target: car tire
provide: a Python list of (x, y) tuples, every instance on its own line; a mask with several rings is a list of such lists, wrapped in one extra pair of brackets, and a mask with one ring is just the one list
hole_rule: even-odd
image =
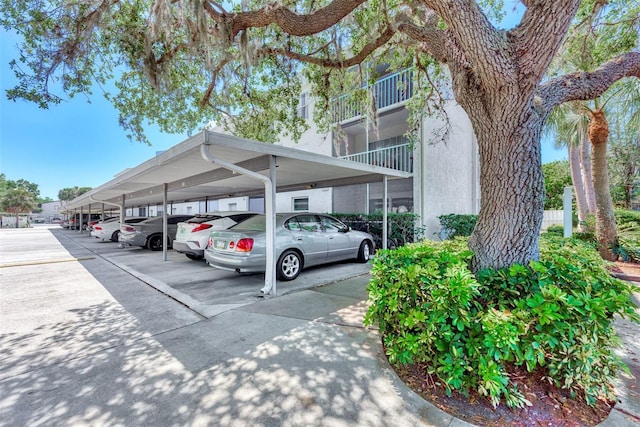
[(297, 278), (302, 268), (302, 259), (299, 253), (293, 250), (286, 250), (280, 257), (277, 263), (277, 279), (285, 281), (289, 281), (293, 280)]
[(194, 260), (198, 261), (203, 259), (204, 257), (203, 255), (185, 254), (187, 258), (191, 259), (189, 260)]
[(118, 242), (120, 232), (121, 231), (117, 230), (113, 232), (110, 239), (113, 242)]
[(365, 263), (369, 261), (371, 259), (372, 247), (371, 242), (370, 242), (366, 240), (361, 243), (358, 253), (357, 261), (361, 263)]
[(159, 251), (163, 249), (162, 239), (162, 235), (154, 235), (149, 238), (146, 246), (152, 251)]

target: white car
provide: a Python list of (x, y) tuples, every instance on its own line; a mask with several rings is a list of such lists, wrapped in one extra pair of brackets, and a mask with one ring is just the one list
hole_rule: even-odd
[[(107, 221), (98, 223), (94, 225), (91, 232), (91, 236), (103, 240), (110, 240), (114, 242), (118, 242), (118, 238), (120, 231), (120, 224), (119, 218), (115, 218)], [(135, 224), (149, 218), (147, 217), (128, 217), (130, 218), (125, 218), (124, 223), (127, 224)]]
[(189, 259), (196, 260), (202, 260), (208, 241), (210, 232), (216, 230), (224, 230), (259, 213), (256, 212), (225, 211), (198, 214), (186, 222), (179, 222), (177, 230), (176, 237), (173, 243), (173, 249), (180, 253), (184, 253)]

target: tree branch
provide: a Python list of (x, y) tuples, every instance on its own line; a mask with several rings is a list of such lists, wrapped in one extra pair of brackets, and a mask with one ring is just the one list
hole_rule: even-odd
[(306, 15), (301, 15), (293, 12), (283, 5), (274, 2), (256, 11), (249, 11), (226, 15), (216, 14), (218, 20), (222, 20), (231, 30), (231, 38), (235, 37), (240, 31), (250, 28), (257, 28), (275, 24), (288, 34), (294, 36), (306, 36), (313, 35), (332, 27), (367, 0), (335, 0), (326, 6)]
[(383, 33), (376, 39), (365, 45), (358, 53), (351, 57), (346, 59), (340, 59), (320, 58), (305, 54), (290, 51), (283, 48), (275, 48), (265, 47), (260, 51), (264, 55), (274, 55), (283, 56), (292, 59), (311, 64), (318, 65), (329, 68), (347, 68), (361, 63), (375, 50), (389, 41), (394, 36), (395, 32), (393, 28), (387, 27)]
[(419, 26), (414, 23), (410, 16), (403, 13), (396, 18), (395, 24), (399, 32), (403, 33), (411, 39), (418, 41), (423, 43), (423, 47), (437, 60), (446, 64), (448, 58), (445, 48), (444, 32), (437, 28), (438, 18), (434, 11), (428, 10), (424, 17), (424, 26)]
[(495, 29), (475, 1), (461, 0), (424, 0), (425, 4), (439, 15), (447, 25), (449, 36), (446, 48), (459, 46), (458, 51), (466, 54), (452, 57), (456, 62), (455, 67), (469, 68), (468, 63), (473, 67), (473, 73), (478, 76), (480, 80), (491, 86), (496, 87), (503, 85), (505, 78), (513, 75), (513, 65), (510, 61), (507, 41), (505, 33)]
[(537, 1), (531, 0), (526, 4), (527, 8), (520, 24), (508, 34), (517, 53), (519, 74), (518, 78), (522, 87), (526, 86), (532, 88), (538, 85), (553, 58), (559, 49), (580, 3), (578, 0)]
[(640, 52), (630, 52), (612, 59), (601, 66), (593, 72), (577, 72), (556, 78), (541, 85), (538, 94), (542, 102), (542, 106), (547, 113), (560, 104), (571, 101), (595, 99), (603, 94), (612, 84), (625, 77), (633, 77), (640, 78)]

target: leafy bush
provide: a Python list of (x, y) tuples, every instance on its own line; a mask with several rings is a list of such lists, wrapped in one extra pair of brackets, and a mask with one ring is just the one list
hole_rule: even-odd
[(610, 385), (624, 365), (613, 351), (620, 344), (611, 324), (614, 314), (621, 314), (639, 323), (640, 319), (630, 298), (632, 286), (611, 277), (594, 247), (578, 240), (547, 237), (541, 241), (541, 260), (527, 266), (515, 265), (507, 269), (481, 271), (475, 277), (468, 268), (472, 255), (464, 239), (439, 242), (426, 241), (409, 245), (394, 251), (382, 251), (374, 261), (369, 286), (370, 306), (365, 318), (365, 325), (377, 323), (383, 336), (386, 352), (391, 363), (425, 362), (446, 387), (447, 392), (475, 390), (496, 405), (503, 399), (508, 406), (522, 406), (529, 403), (509, 380), (509, 366), (524, 366), (529, 372), (542, 368), (548, 377), (559, 386), (584, 394), (590, 405), (598, 398), (613, 397)]
[[(399, 246), (419, 240), (423, 237), (421, 230), (418, 226), (419, 220), (419, 216), (413, 213), (388, 213), (388, 238), (393, 240)], [(366, 231), (372, 234), (377, 242), (382, 242), (382, 226), (383, 214), (354, 214), (334, 213), (330, 214), (355, 230)], [(377, 248), (382, 245), (376, 244)]]
[(470, 236), (474, 229), (477, 221), (477, 215), (467, 214), (448, 214), (444, 215), (438, 216), (443, 232), (441, 237), (444, 239), (452, 239), (456, 237), (465, 237)]
[(544, 209), (563, 209), (564, 187), (572, 185), (569, 163), (567, 159), (562, 161), (556, 161), (549, 163), (542, 164), (542, 169), (544, 178), (545, 196)]
[(640, 238), (629, 237), (625, 236), (620, 236), (618, 240), (618, 244), (613, 248), (614, 253), (618, 256), (620, 260), (625, 262), (640, 263)]
[(564, 235), (564, 227), (560, 225), (551, 225), (546, 229), (546, 233), (562, 236)]
[(616, 210), (615, 213), (618, 235), (618, 243), (613, 249), (622, 261), (640, 263), (640, 211)]
[(614, 212), (617, 226), (621, 229), (633, 231), (640, 232), (640, 211), (624, 210), (617, 210)]

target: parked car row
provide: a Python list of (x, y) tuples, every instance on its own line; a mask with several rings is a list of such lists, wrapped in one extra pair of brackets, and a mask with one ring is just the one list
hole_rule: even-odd
[[(164, 244), (193, 260), (205, 260), (207, 264), (215, 268), (234, 271), (239, 273), (264, 272), (266, 264), (266, 216), (255, 212), (228, 211), (189, 215), (168, 215), (167, 220), (167, 234), (163, 242), (163, 217), (127, 217), (121, 225), (118, 219), (95, 223), (90, 235), (103, 240), (117, 241), (121, 246), (137, 246), (154, 250), (162, 250)], [(275, 265), (277, 278), (281, 280), (294, 280), (305, 267), (353, 259), (364, 263), (370, 259), (374, 250), (374, 239), (369, 233), (353, 230), (342, 222), (328, 215), (319, 213), (276, 213)]]
[[(88, 230), (90, 226), (94, 225), (95, 223), (111, 218), (109, 217), (104, 217), (100, 214), (83, 214), (82, 217), (81, 226), (83, 230)], [(76, 229), (78, 224), (80, 224), (80, 214), (77, 214), (72, 217), (66, 220), (60, 222), (61, 228), (67, 228)]]
[[(110, 240), (114, 242), (118, 242), (120, 231), (121, 223), (117, 217), (106, 221), (95, 223), (91, 232), (91, 236), (104, 240)], [(124, 224), (136, 224), (149, 218), (147, 217), (129, 217), (124, 219)]]

